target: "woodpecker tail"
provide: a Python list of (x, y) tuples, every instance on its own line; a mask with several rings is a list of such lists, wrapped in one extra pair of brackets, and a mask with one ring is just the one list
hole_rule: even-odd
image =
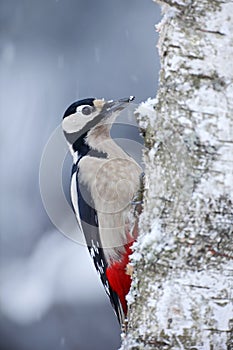
[(106, 272), (107, 278), (112, 289), (117, 295), (120, 301), (122, 307), (124, 319), (126, 317), (127, 313), (127, 308), (126, 295), (128, 294), (131, 284), (131, 276), (127, 274), (127, 269), (126, 269), (129, 262), (129, 255), (132, 253), (131, 248), (133, 242), (131, 242), (125, 245), (125, 252), (121, 260), (113, 263), (106, 269)]

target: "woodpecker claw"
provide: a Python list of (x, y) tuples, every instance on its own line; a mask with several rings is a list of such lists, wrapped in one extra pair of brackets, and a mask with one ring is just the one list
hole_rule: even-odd
[(126, 266), (126, 274), (132, 277), (134, 270), (133, 264), (132, 266), (129, 262)]
[(133, 199), (130, 203), (131, 205), (135, 206), (134, 212), (134, 216), (139, 216), (137, 215), (141, 214), (143, 201), (144, 185), (144, 180), (145, 174), (146, 173), (142, 172), (139, 178), (140, 184), (139, 188), (135, 195)]
[(143, 204), (143, 201), (134, 201), (134, 200), (130, 202), (130, 204), (136, 206), (140, 204)]

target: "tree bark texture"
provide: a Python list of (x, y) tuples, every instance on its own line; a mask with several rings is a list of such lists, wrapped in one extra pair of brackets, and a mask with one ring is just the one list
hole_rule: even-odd
[(140, 237), (134, 247), (132, 262), (134, 267), (133, 282), (128, 298), (129, 307), (127, 332), (123, 337), (122, 350), (151, 349), (233, 350), (233, 169), (233, 1), (201, 0), (165, 0), (160, 2), (163, 12), (163, 20), (157, 27), (160, 33), (159, 50), (161, 61), (160, 84), (156, 99), (151, 99), (140, 105), (137, 111), (140, 125), (145, 131), (145, 141), (147, 148), (144, 154), (145, 174), (144, 209), (140, 219)]

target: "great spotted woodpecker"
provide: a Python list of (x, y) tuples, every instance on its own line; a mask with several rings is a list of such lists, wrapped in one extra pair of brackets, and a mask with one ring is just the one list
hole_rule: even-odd
[(114, 101), (106, 101), (102, 99), (89, 98), (77, 101), (70, 105), (64, 114), (62, 123), (63, 131), (73, 157), (73, 165), (71, 181), (71, 198), (74, 211), (81, 230), (84, 234), (89, 251), (99, 275), (120, 323), (123, 324), (127, 313), (127, 304), (125, 298), (129, 291), (131, 282), (131, 277), (126, 270), (131, 252), (131, 246), (137, 235), (137, 220), (133, 214), (134, 209), (131, 202), (139, 188), (141, 168), (111, 137), (110, 132), (113, 123), (119, 114), (135, 97)]

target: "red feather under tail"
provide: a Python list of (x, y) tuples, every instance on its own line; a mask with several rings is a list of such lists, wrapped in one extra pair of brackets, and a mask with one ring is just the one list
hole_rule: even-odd
[(121, 260), (117, 262), (113, 263), (107, 268), (106, 272), (109, 283), (111, 287), (117, 294), (120, 300), (125, 316), (127, 313), (127, 303), (125, 298), (129, 291), (131, 283), (131, 276), (126, 273), (126, 266), (128, 265), (129, 261), (129, 256), (132, 252), (131, 247), (133, 243), (134, 242), (131, 242), (126, 245), (125, 246), (125, 252), (123, 255)]
[(128, 232), (128, 242), (125, 246), (125, 251), (122, 256), (121, 260), (113, 263), (107, 268), (106, 272), (107, 278), (111, 287), (117, 294), (120, 300), (125, 316), (127, 315), (127, 307), (126, 296), (129, 292), (131, 284), (132, 278), (131, 280), (131, 275), (127, 271), (127, 266), (129, 263), (129, 255), (133, 254), (131, 248), (138, 235), (138, 218), (141, 212), (141, 205), (137, 205), (136, 211), (138, 216), (137, 216), (134, 227), (130, 235)]

